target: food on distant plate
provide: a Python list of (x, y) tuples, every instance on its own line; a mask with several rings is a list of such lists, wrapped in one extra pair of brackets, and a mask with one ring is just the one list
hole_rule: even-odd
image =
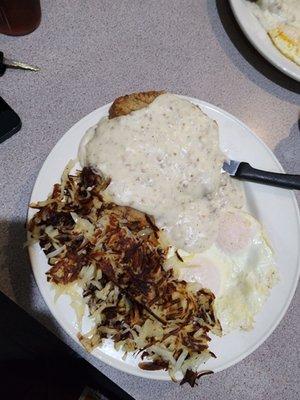
[(31, 239), (40, 243), (51, 267), (47, 276), (58, 292), (71, 294), (79, 319), (83, 316), (85, 303), (94, 322), (91, 332), (81, 332), (79, 336), (82, 344), (89, 350), (101, 345), (106, 338), (112, 338), (117, 349), (141, 354), (141, 369), (166, 369), (174, 381), (179, 379), (194, 385), (196, 378), (204, 374), (198, 370), (210, 357), (217, 357), (209, 350), (210, 334), (221, 335), (239, 327), (246, 330), (253, 328), (254, 317), (260, 310), (277, 278), (277, 273), (272, 253), (261, 225), (247, 211), (243, 187), (220, 170), (226, 156), (219, 150), (218, 125), (190, 102), (176, 95), (160, 92), (147, 92), (122, 97), (116, 100), (110, 108), (109, 115), (88, 131), (81, 142), (79, 153), (82, 170), (72, 174), (73, 164), (68, 163), (61, 180), (47, 200), (30, 206), (39, 210), (29, 222), (28, 229)]
[(299, 65), (300, 65), (300, 0), (257, 0), (256, 2), (245, 0), (252, 12), (258, 19), (270, 37), (272, 41), (281, 53)]

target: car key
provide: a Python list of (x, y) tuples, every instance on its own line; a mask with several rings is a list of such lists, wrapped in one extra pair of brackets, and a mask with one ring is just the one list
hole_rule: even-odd
[(0, 76), (2, 76), (5, 72), (7, 68), (12, 68), (19, 69), (28, 70), (36, 72), (40, 70), (40, 68), (24, 63), (13, 60), (8, 59), (4, 57), (4, 55), (2, 51), (0, 51)]

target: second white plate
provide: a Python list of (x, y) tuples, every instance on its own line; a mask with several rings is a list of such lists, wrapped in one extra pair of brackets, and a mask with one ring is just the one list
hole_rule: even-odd
[[(255, 328), (249, 332), (236, 331), (222, 338), (213, 337), (211, 345), (212, 351), (217, 355), (217, 359), (212, 359), (205, 365), (205, 369), (211, 369), (216, 372), (223, 370), (238, 362), (254, 351), (273, 331), (284, 315), (295, 291), (299, 275), (299, 260), (300, 232), (299, 213), (295, 197), (291, 191), (246, 182), (245, 187), (250, 212), (265, 226), (274, 248), (281, 281), (271, 292), (270, 296), (256, 320)], [(248, 161), (258, 168), (282, 172), (282, 168), (274, 155), (250, 129), (230, 114), (210, 104), (191, 98), (187, 99), (200, 106), (203, 111), (218, 122), (220, 135), (221, 148), (233, 159)], [(80, 141), (87, 129), (96, 124), (102, 117), (106, 116), (110, 105), (106, 105), (91, 113), (73, 126), (60, 140), (52, 150), (41, 169), (36, 181), (31, 198), (32, 203), (46, 198), (51, 191), (53, 184), (60, 181), (61, 175), (68, 161), (76, 157)], [(35, 244), (29, 248), (29, 252), (33, 271), (37, 284), (51, 312), (58, 322), (73, 339), (77, 341), (78, 328), (74, 311), (70, 306), (70, 300), (68, 296), (62, 296), (55, 304), (54, 299), (54, 293), (46, 279), (45, 273), (48, 269), (47, 260), (39, 245)], [(145, 371), (138, 368), (139, 359), (132, 356), (122, 359), (122, 353), (115, 350), (111, 340), (107, 340), (102, 348), (95, 349), (93, 355), (108, 364), (125, 372), (148, 378), (163, 380), (171, 379), (165, 371)], [(87, 317), (83, 324), (83, 330), (88, 329), (89, 321)], [(35, 210), (29, 209), (28, 218), (33, 216)]]
[(245, 35), (252, 44), (259, 52), (259, 53), (278, 69), (295, 80), (300, 81), (300, 66), (293, 62), (283, 55), (281, 53), (273, 44), (267, 33), (263, 28), (255, 16), (251, 12), (246, 5), (244, 0), (229, 0), (236, 19)]

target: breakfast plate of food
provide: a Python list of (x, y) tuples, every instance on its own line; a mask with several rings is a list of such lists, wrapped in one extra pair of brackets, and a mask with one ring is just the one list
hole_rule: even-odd
[(230, 0), (231, 6), (236, 19), (247, 38), (258, 51), (272, 64), (287, 75), (300, 82), (300, 0)]
[(230, 114), (204, 101), (165, 92), (153, 91), (123, 96), (89, 114), (76, 124), (63, 136), (50, 153), (39, 173), (32, 193), (27, 222), (29, 254), (36, 282), (52, 314), (69, 335), (100, 360), (123, 371), (146, 378), (187, 382), (193, 386), (197, 378), (208, 373), (221, 371), (237, 363), (253, 352), (273, 331), (284, 315), (294, 294), (299, 276), (299, 259), (300, 227), (298, 207), (293, 191), (247, 182), (243, 183), (229, 176), (221, 167), (227, 158), (246, 161), (259, 168), (279, 172), (284, 172), (275, 156), (249, 128)]

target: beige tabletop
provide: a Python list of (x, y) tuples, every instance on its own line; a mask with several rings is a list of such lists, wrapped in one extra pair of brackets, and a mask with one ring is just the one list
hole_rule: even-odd
[(234, 20), (226, 0), (125, 0), (121, 1), (43, 0), (43, 20), (37, 31), (25, 37), (0, 36), (0, 49), (9, 57), (41, 66), (41, 73), (9, 71), (0, 79), (0, 94), (19, 114), (23, 123), (23, 129), (0, 146), (1, 182), (0, 221), (0, 242), (1, 248), (0, 289), (14, 300), (136, 399), (233, 399), (299, 399), (300, 355), (300, 290), (298, 289), (285, 317), (275, 331), (259, 349), (238, 364), (223, 372), (204, 378), (196, 388), (138, 378), (115, 370), (87, 354), (58, 326), (44, 302), (34, 281), (23, 245), (25, 238), (24, 225), (29, 197), (39, 170), (55, 143), (73, 124), (91, 111), (125, 93), (151, 89), (163, 89), (201, 99), (214, 104), (231, 113), (244, 122), (273, 150), (287, 172), (300, 173), (300, 146), (299, 123), (300, 84), (283, 75), (258, 55), (242, 34)]

